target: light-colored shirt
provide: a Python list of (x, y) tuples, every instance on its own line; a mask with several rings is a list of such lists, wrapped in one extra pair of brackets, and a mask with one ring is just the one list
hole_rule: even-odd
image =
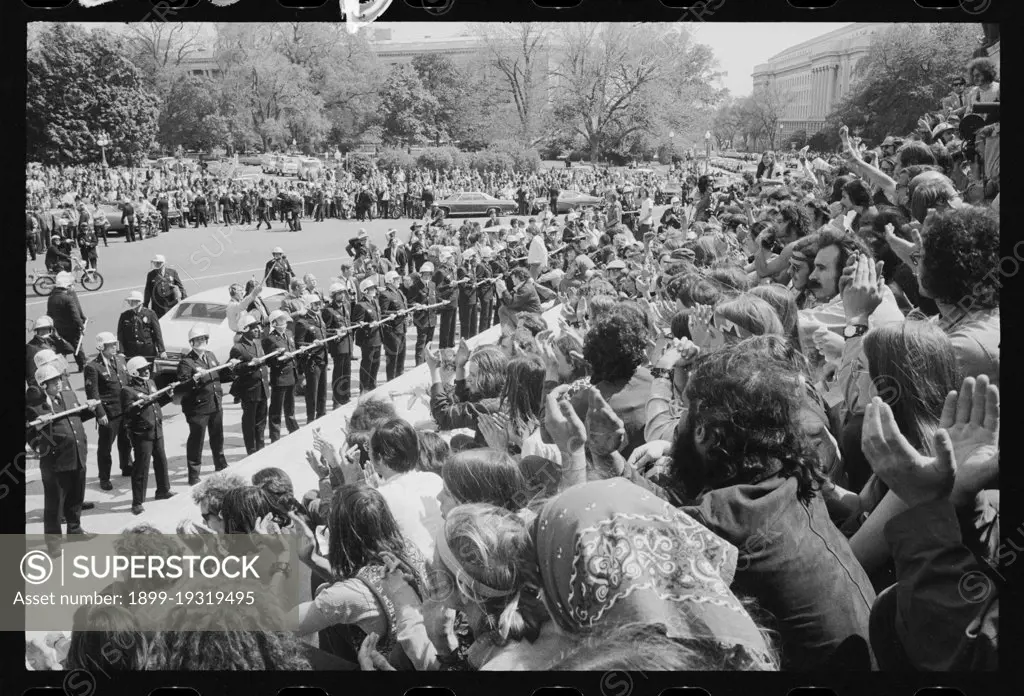
[(387, 503), (404, 537), (417, 547), (426, 559), (432, 559), (434, 555), (434, 540), (436, 535), (443, 530), (443, 522), (438, 497), (443, 487), (443, 481), (438, 475), (426, 472), (413, 471), (393, 476), (379, 486), (379, 491)]
[(242, 302), (237, 300), (231, 299), (227, 306), (227, 318), (229, 330), (236, 333), (239, 331), (238, 324), (240, 317), (244, 312), (244, 308)]
[(528, 254), (528, 264), (539, 264), (545, 267), (548, 263), (548, 252), (542, 236), (538, 234), (534, 236), (530, 243)]

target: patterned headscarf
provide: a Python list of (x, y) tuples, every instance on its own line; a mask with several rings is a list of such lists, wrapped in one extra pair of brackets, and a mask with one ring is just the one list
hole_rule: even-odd
[(712, 640), (729, 649), (742, 647), (753, 661), (769, 664), (769, 650), (757, 626), (729, 588), (736, 569), (738, 550), (678, 509), (623, 478), (614, 478), (575, 486), (549, 501), (538, 516), (534, 533), (547, 607), (554, 620), (567, 632), (580, 633), (602, 622), (663, 624), (669, 637)]

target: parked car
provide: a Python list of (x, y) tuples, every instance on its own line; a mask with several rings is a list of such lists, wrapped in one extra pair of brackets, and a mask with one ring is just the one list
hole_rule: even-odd
[(320, 159), (314, 158), (300, 158), (296, 174), (300, 180), (311, 181), (322, 175), (324, 168), (323, 163)]
[(239, 156), (238, 160), (240, 165), (253, 166), (262, 166), (263, 162), (263, 158), (259, 155), (255, 154), (247, 154)]
[[(556, 214), (563, 214), (568, 213), (573, 207), (588, 206), (598, 206), (604, 203), (604, 198), (589, 195), (575, 190), (562, 190), (558, 197)], [(549, 204), (549, 198), (543, 197), (538, 197), (534, 199), (531, 215), (539, 212), (542, 207)]]
[(435, 202), (436, 206), (445, 212), (446, 217), (458, 215), (489, 215), (493, 211), (500, 215), (505, 214), (515, 214), (518, 210), (518, 204), (511, 200), (499, 199), (482, 192), (460, 192)]
[(276, 170), (276, 156), (271, 154), (262, 154), (260, 164), (262, 172), (266, 174), (273, 174)]
[[(181, 357), (191, 350), (187, 334), (193, 325), (200, 324), (210, 331), (208, 350), (213, 352), (220, 364), (226, 362), (234, 340), (234, 333), (228, 328), (227, 309), (229, 298), (229, 286), (222, 286), (192, 295), (181, 301), (159, 320), (167, 357), (154, 360), (154, 375), (170, 375), (174, 373)], [(264, 288), (260, 295), (270, 312), (280, 308), (286, 296), (285, 291), (275, 288)]]

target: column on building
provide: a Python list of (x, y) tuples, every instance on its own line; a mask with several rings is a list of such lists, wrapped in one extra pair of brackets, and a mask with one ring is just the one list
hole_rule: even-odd
[(830, 64), (826, 69), (826, 80), (827, 84), (826, 95), (826, 107), (823, 112), (826, 116), (830, 112), (834, 102), (835, 96), (835, 82), (837, 73), (836, 72), (837, 66)]
[(821, 109), (822, 83), (821, 79), (822, 75), (820, 67), (815, 67), (813, 71), (814, 73), (814, 97), (812, 109), (812, 115), (816, 120)]
[(809, 108), (809, 116), (813, 118), (816, 110), (817, 86), (817, 69), (812, 67), (811, 72)]

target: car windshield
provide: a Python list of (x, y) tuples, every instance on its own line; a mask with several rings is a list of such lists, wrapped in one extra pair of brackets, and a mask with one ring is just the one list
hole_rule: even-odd
[(201, 302), (186, 302), (179, 303), (176, 319), (186, 319), (190, 321), (196, 321), (213, 324), (218, 324), (227, 319), (227, 306), (221, 303)]

